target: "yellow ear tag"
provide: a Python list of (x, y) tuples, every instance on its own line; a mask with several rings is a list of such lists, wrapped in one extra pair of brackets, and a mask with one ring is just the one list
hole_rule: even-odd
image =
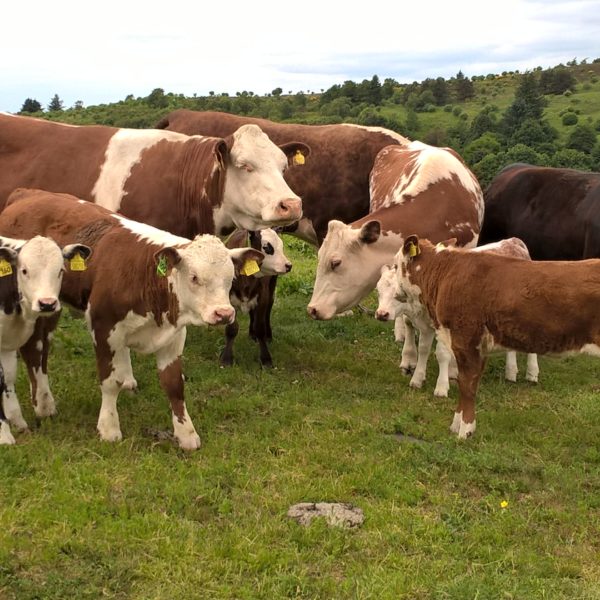
[(4, 277), (12, 274), (13, 272), (11, 265), (6, 259), (0, 259), (0, 277)]
[(70, 260), (70, 267), (71, 271), (83, 271), (87, 269), (86, 263), (84, 258), (77, 252)]
[(244, 264), (240, 270), (240, 273), (247, 276), (250, 276), (260, 271), (260, 268), (256, 260), (250, 259), (246, 260)]
[(297, 150), (293, 158), (293, 163), (296, 165), (304, 165), (305, 163), (305, 158), (301, 151)]
[(447, 247), (442, 243), (441, 242), (436, 245), (436, 250), (439, 251), (444, 249)]
[(409, 245), (409, 257), (414, 257), (418, 255), (420, 251), (419, 250), (418, 246), (411, 242)]

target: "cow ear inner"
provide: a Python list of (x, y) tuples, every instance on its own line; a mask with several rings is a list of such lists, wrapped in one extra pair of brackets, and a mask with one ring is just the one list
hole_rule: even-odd
[(154, 255), (154, 258), (156, 266), (156, 272), (158, 276), (165, 277), (169, 275), (174, 267), (181, 261), (181, 256), (175, 248), (171, 247), (167, 247), (157, 251)]
[(411, 235), (406, 238), (403, 247), (403, 255), (409, 258), (413, 258), (418, 255), (421, 251), (419, 244), (419, 239), (417, 235)]
[(376, 242), (379, 238), (381, 233), (381, 225), (379, 221), (373, 220), (374, 221), (369, 221), (362, 226), (360, 231), (359, 240), (364, 243), (369, 244)]

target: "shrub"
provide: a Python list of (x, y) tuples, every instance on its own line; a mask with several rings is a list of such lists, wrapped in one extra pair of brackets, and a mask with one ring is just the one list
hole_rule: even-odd
[(452, 111), (453, 115), (458, 117), (462, 112), (462, 108), (459, 106), (455, 106)]
[(565, 126), (571, 126), (577, 124), (578, 120), (578, 119), (577, 115), (571, 112), (569, 112), (563, 116), (562, 120), (562, 124)]
[(452, 112), (453, 108), (454, 107), (450, 104), (448, 104), (443, 107), (444, 112)]

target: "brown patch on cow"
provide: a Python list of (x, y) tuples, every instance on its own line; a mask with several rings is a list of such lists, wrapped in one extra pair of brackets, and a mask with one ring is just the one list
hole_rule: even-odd
[(159, 371), (159, 376), (160, 384), (162, 388), (171, 402), (172, 412), (181, 425), (185, 420), (184, 385), (182, 376), (181, 359), (178, 357), (164, 369)]

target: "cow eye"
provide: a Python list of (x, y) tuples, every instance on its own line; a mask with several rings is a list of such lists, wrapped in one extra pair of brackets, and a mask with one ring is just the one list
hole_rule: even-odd
[(199, 279), (197, 275), (192, 275), (191, 280), (193, 284), (198, 285), (199, 283)]
[(336, 269), (341, 263), (342, 262), (341, 259), (337, 258), (339, 259), (332, 259), (331, 262), (331, 269), (332, 271)]
[(245, 163), (241, 165), (241, 167), (242, 169), (248, 172), (252, 172), (254, 170), (252, 166), (246, 163)]
[(28, 272), (26, 268), (23, 268), (21, 271), (23, 276), (27, 275)]
[(272, 244), (267, 242), (267, 243), (263, 245), (263, 248), (262, 248), (265, 254), (269, 255), (273, 255), (274, 253), (274, 249), (272, 245)]

